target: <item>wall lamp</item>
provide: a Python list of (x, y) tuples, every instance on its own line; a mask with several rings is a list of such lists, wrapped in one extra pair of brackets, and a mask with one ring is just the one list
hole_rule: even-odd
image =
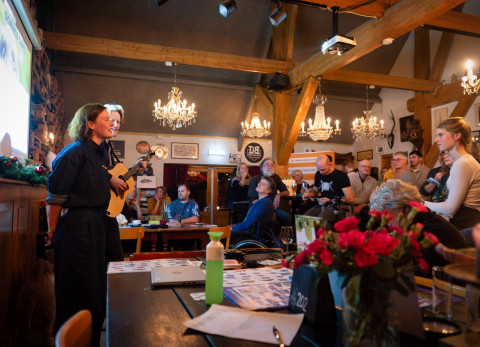
[(221, 16), (225, 18), (231, 13), (237, 9), (237, 5), (235, 1), (236, 0), (226, 0), (224, 1), (218, 5), (218, 11)]
[(279, 0), (277, 0), (277, 8), (270, 14), (269, 18), (272, 25), (277, 26), (287, 17), (287, 15), (281, 4)]

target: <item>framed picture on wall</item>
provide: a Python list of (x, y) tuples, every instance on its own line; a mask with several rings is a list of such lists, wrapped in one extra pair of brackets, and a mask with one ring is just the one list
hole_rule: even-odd
[(115, 155), (120, 159), (125, 159), (125, 141), (121, 140), (122, 141), (116, 140), (111, 140), (110, 143), (112, 144)]
[(414, 121), (414, 117), (415, 116), (411, 115), (401, 118), (400, 119), (400, 134), (401, 142), (408, 142), (409, 140), (409, 135), (408, 130), (412, 130), (415, 126)]
[(367, 150), (363, 151), (357, 152), (357, 161), (366, 160), (374, 159), (373, 158), (373, 150)]
[(199, 152), (199, 144), (197, 143), (180, 143), (172, 142), (171, 145), (171, 158), (174, 159), (193, 159), (198, 160)]
[(385, 153), (384, 152), (384, 148), (382, 144), (381, 146), (376, 146), (376, 153), (381, 154)]

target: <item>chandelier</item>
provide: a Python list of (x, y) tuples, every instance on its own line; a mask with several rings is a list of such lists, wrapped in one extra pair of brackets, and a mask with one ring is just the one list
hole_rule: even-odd
[(353, 137), (356, 141), (371, 140), (383, 139), (385, 135), (384, 132), (384, 121), (380, 119), (380, 125), (377, 121), (376, 116), (372, 116), (372, 110), (368, 110), (368, 90), (370, 86), (366, 85), (366, 96), (367, 106), (365, 111), (363, 111), (364, 115), (363, 117), (357, 118), (353, 122), (351, 131)]
[(314, 96), (313, 103), (316, 104), (315, 117), (313, 124), (311, 119), (309, 119), (309, 127), (305, 132), (305, 126), (304, 122), (301, 123), (302, 131), (298, 134), (301, 136), (308, 136), (314, 141), (325, 141), (333, 135), (339, 135), (341, 131), (338, 120), (335, 121), (335, 130), (330, 124), (332, 119), (329, 117), (325, 120), (325, 114), (324, 105), (327, 101), (327, 97), (321, 94), (320, 80), (318, 87), (319, 93)]
[(464, 94), (468, 94), (469, 95), (478, 93), (480, 88), (480, 80), (476, 78), (478, 77), (477, 76), (473, 74), (473, 62), (469, 59), (465, 65), (467, 70), (467, 75), (462, 77), (462, 84), (461, 84), (464, 89)]
[(241, 129), (241, 135), (245, 137), (252, 137), (257, 138), (267, 136), (271, 134), (270, 127), (270, 122), (263, 121), (263, 127), (259, 117), (259, 113), (255, 111), (256, 103), (256, 97), (255, 95), (254, 107), (254, 111), (252, 115), (251, 123), (249, 124), (246, 122), (241, 122), (242, 131)]
[(187, 107), (187, 101), (182, 99), (182, 93), (176, 85), (176, 68), (179, 63), (173, 63), (175, 70), (175, 85), (168, 94), (168, 102), (162, 106), (160, 98), (154, 105), (153, 116), (155, 120), (159, 120), (161, 125), (170, 127), (173, 130), (190, 125), (196, 121), (197, 112), (195, 110), (195, 103)]

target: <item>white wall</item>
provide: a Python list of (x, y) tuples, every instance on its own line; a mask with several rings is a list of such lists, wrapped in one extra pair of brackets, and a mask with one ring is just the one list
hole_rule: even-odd
[[(238, 140), (231, 138), (199, 137), (187, 136), (155, 135), (122, 133), (121, 130), (115, 140), (121, 140), (125, 141), (125, 159), (122, 160), (127, 167), (133, 166), (141, 155), (136, 150), (136, 144), (140, 141), (147, 141), (151, 147), (156, 144), (163, 144), (168, 148), (169, 152), (168, 158), (163, 161), (153, 158), (151, 161), (154, 173), (157, 177), (157, 185), (163, 184), (163, 163), (179, 163), (191, 165), (211, 165), (218, 166), (233, 165), (228, 162), (230, 153), (242, 154), (242, 161), (245, 161), (244, 150), (246, 145), (253, 142), (260, 144), (264, 150), (264, 157), (271, 157), (272, 153), (272, 141), (261, 139), (246, 139), (243, 147), (241, 151), (237, 151)], [(199, 160), (187, 159), (171, 159), (171, 142), (190, 143), (199, 143)], [(225, 150), (225, 156), (212, 156), (208, 155), (208, 149), (221, 149)], [(247, 162), (248, 165), (259, 165)]]

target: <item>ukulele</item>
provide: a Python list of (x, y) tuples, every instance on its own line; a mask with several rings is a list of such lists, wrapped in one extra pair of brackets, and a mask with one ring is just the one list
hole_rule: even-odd
[(147, 150), (144, 157), (140, 158), (137, 162), (134, 167), (129, 170), (124, 164), (120, 163), (115, 164), (113, 168), (107, 171), (112, 175), (120, 178), (127, 183), (127, 190), (119, 194), (114, 190), (110, 188), (111, 196), (110, 200), (109, 205), (106, 212), (107, 216), (114, 218), (120, 214), (124, 206), (126, 196), (133, 192), (135, 188), (135, 183), (132, 177), (137, 173), (141, 166), (141, 161), (149, 161), (151, 157), (155, 155), (155, 151), (150, 150), (150, 151)]

